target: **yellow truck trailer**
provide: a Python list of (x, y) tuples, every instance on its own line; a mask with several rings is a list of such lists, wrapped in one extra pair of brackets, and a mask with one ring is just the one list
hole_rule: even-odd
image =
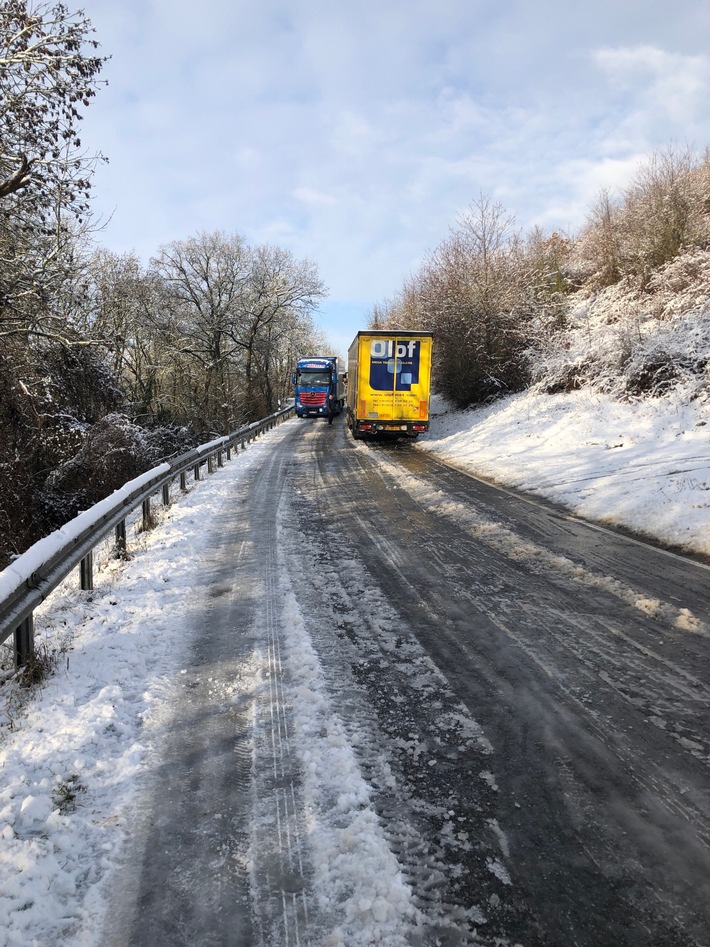
[(415, 437), (429, 428), (429, 415), (432, 339), (432, 332), (417, 332), (377, 330), (364, 330), (359, 332), (348, 350), (347, 422), (355, 439), (387, 432), (404, 436)]

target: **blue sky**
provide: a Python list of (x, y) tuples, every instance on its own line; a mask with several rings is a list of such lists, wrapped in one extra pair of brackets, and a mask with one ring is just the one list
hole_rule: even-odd
[(97, 242), (115, 252), (136, 251), (145, 263), (165, 243), (216, 230), (242, 234), (250, 243), (274, 243), (315, 261), (329, 292), (317, 319), (334, 344), (344, 350), (374, 304), (392, 298), (480, 193), (500, 202), (524, 231), (533, 225), (575, 233), (600, 188), (625, 186), (641, 160), (674, 142), (702, 152), (710, 143), (710, 6), (694, 0), (460, 0), (199, 0), (87, 0), (81, 5), (93, 24), (104, 54), (112, 56), (102, 75), (110, 83), (93, 101), (84, 119), (83, 145), (110, 158), (95, 174), (95, 212), (110, 220)]

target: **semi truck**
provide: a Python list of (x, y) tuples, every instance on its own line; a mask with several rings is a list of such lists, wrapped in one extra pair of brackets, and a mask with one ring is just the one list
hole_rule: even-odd
[(414, 438), (429, 429), (432, 332), (419, 332), (376, 330), (358, 331), (348, 352), (347, 424), (356, 440), (369, 436), (387, 433)]
[(298, 417), (327, 417), (329, 413), (329, 403), (332, 399), (334, 414), (342, 413), (345, 401), (345, 374), (340, 368), (338, 356), (321, 356), (298, 358), (295, 371), (291, 374), (294, 387), (294, 408)]

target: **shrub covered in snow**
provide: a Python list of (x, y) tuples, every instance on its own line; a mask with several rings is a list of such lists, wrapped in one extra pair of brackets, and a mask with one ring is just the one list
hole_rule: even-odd
[(26, 346), (10, 338), (0, 359), (0, 439), (6, 448), (0, 460), (0, 568), (42, 536), (61, 525), (126, 482), (171, 455), (182, 453), (199, 442), (189, 429), (167, 424), (148, 429), (133, 423), (122, 411), (126, 409), (121, 391), (99, 348), (60, 345)]
[(693, 248), (658, 269), (643, 287), (635, 277), (628, 277), (598, 292), (580, 291), (570, 298), (566, 325), (529, 351), (533, 385), (549, 393), (574, 390), (586, 386), (621, 397), (660, 396), (675, 388), (682, 388), (689, 398), (703, 397), (708, 392), (710, 351), (710, 251)]

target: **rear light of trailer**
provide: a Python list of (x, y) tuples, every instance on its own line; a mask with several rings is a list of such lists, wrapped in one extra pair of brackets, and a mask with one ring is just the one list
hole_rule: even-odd
[(412, 430), (416, 432), (422, 432), (427, 430), (426, 425), (420, 424), (413, 424), (412, 426)]
[(362, 430), (367, 431), (371, 431), (372, 429), (372, 424), (370, 423), (360, 423), (359, 425), (359, 429)]

